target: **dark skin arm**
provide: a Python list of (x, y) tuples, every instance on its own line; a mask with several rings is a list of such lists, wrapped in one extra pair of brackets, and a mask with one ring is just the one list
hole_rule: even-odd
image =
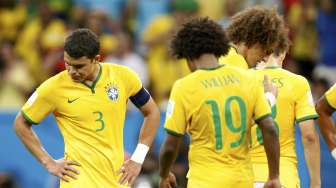
[(321, 133), (325, 141), (328, 146), (329, 150), (334, 150), (332, 149), (336, 148), (336, 133), (335, 124), (333, 120), (332, 115), (334, 111), (329, 105), (326, 100), (325, 97), (321, 97), (323, 98), (320, 98), (316, 105), (316, 109), (319, 116), (317, 120)]
[(178, 152), (180, 146), (182, 142), (182, 136), (176, 136), (168, 134), (161, 148), (160, 155), (159, 163), (160, 163), (159, 169), (160, 175), (160, 183), (159, 187), (162, 188), (172, 188), (177, 186), (176, 180), (175, 177), (170, 171), (171, 168), (176, 159)]
[(79, 174), (79, 171), (72, 166), (81, 166), (77, 162), (69, 160), (61, 159), (56, 160), (51, 157), (43, 147), (38, 137), (32, 128), (32, 125), (25, 120), (21, 112), (17, 116), (14, 123), (14, 129), (17, 135), (25, 146), (35, 157), (48, 171), (50, 173), (61, 178), (62, 180), (67, 182), (70, 181), (69, 178), (76, 179), (76, 174)]
[[(150, 98), (150, 100), (144, 105), (139, 109), (142, 113), (144, 117), (144, 122), (143, 122), (139, 137), (139, 143), (146, 145), (150, 147), (151, 146), (156, 134), (160, 121), (160, 114), (159, 110), (157, 106), (152, 98)], [(122, 166), (118, 172), (123, 174), (119, 181), (120, 184), (124, 184), (128, 183), (129, 186), (132, 186), (136, 178), (139, 174), (141, 170), (142, 164), (136, 162), (131, 160), (127, 160)]]
[(269, 177), (267, 182), (266, 182), (264, 187), (271, 188), (279, 188), (281, 187), (279, 179), (279, 170), (280, 150), (279, 141), (277, 131), (272, 118), (269, 116), (262, 119), (257, 122), (262, 132), (262, 133), (264, 144), (265, 151), (267, 156), (269, 172)]

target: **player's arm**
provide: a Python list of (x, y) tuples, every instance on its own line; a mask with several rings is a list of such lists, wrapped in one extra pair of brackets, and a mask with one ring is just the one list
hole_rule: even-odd
[(139, 142), (148, 146), (152, 146), (151, 145), (155, 137), (157, 130), (159, 126), (160, 120), (160, 114), (159, 110), (157, 106), (152, 98), (150, 98), (148, 102), (143, 106), (140, 109), (144, 117), (144, 121), (140, 132), (139, 138)]
[(176, 159), (179, 149), (181, 142), (182, 144), (183, 135), (185, 134), (188, 120), (187, 109), (190, 109), (192, 107), (187, 108), (184, 101), (185, 95), (183, 91), (184, 86), (177, 82), (173, 86), (167, 107), (166, 114), (166, 118), (164, 127), (167, 133), (168, 133), (166, 138), (164, 142), (161, 147), (159, 163), (160, 165), (159, 169), (160, 177), (160, 183), (159, 188), (166, 188), (177, 187), (176, 180), (174, 174), (170, 172), (172, 166)]
[(80, 165), (73, 161), (66, 160), (62, 159), (58, 160), (54, 160), (43, 147), (38, 137), (35, 133), (32, 128), (32, 123), (28, 121), (24, 117), (22, 112), (19, 112), (15, 119), (14, 126), (15, 131), (17, 135), (21, 140), (26, 147), (35, 157), (48, 171), (50, 173), (61, 178), (68, 183), (69, 179), (66, 176), (76, 179), (76, 174), (80, 174), (76, 169), (71, 166), (74, 165)]
[(321, 186), (320, 173), (320, 149), (319, 138), (314, 126), (314, 120), (310, 119), (299, 123), (300, 128), (302, 135), (302, 141), (304, 149), (304, 154), (309, 172), (310, 176), (310, 186), (311, 188), (315, 187), (317, 188)]
[(26, 147), (43, 166), (47, 169), (49, 173), (59, 177), (66, 182), (69, 181), (69, 177), (75, 179), (77, 174), (79, 173), (72, 165), (80, 165), (73, 161), (63, 159), (56, 160), (51, 157), (43, 147), (38, 137), (35, 133), (32, 128), (32, 124), (37, 124), (43, 120), (46, 116), (55, 110), (55, 106), (53, 102), (53, 96), (49, 94), (50, 90), (48, 86), (48, 83), (44, 83), (36, 90), (22, 108), (21, 112), (19, 112), (15, 120), (14, 124), (14, 128), (17, 135), (21, 140)]
[(279, 165), (280, 149), (278, 135), (277, 130), (274, 124), (273, 120), (270, 115), (267, 116), (262, 118), (256, 121), (258, 125), (262, 132), (263, 141), (265, 150), (267, 156), (269, 171), (269, 180), (276, 179), (280, 178), (279, 177)]
[(172, 186), (175, 187), (177, 186), (175, 177), (170, 171), (171, 168), (176, 159), (180, 145), (182, 141), (183, 136), (175, 134), (175, 135), (171, 134), (167, 134), (167, 136), (161, 148), (159, 162), (159, 170), (161, 179), (160, 182), (160, 188), (167, 188)]
[(335, 110), (329, 105), (325, 96), (321, 97), (323, 98), (320, 98), (318, 102), (317, 101), (316, 109), (319, 116), (317, 120), (321, 133), (329, 149), (332, 153), (333, 158), (336, 160), (336, 133), (335, 124), (333, 120), (332, 115)]
[(131, 186), (141, 170), (142, 164), (149, 149), (155, 137), (160, 121), (160, 113), (157, 106), (145, 88), (141, 88), (139, 92), (135, 95), (131, 97), (130, 96), (130, 100), (139, 108), (142, 113), (144, 117), (144, 121), (142, 125), (139, 137), (139, 141), (135, 151), (132, 155), (131, 159), (124, 163), (121, 168), (119, 172), (124, 174), (119, 181), (122, 185), (127, 183)]
[(280, 187), (279, 174), (279, 165), (280, 151), (279, 140), (277, 130), (271, 117), (271, 111), (269, 103), (268, 103), (261, 87), (257, 86), (255, 91), (256, 93), (256, 100), (254, 112), (255, 121), (260, 129), (261, 129), (263, 140), (265, 150), (268, 162), (269, 176), (268, 180), (265, 185), (265, 187)]

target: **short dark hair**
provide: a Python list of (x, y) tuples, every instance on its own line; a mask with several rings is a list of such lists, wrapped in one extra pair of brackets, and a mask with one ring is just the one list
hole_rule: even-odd
[(229, 42), (222, 27), (218, 24), (207, 17), (203, 17), (199, 18), (195, 18), (183, 24), (181, 28), (173, 38), (171, 42), (171, 50), (173, 55), (179, 59), (184, 58), (193, 60), (199, 58), (203, 54), (209, 53), (213, 54), (217, 57), (227, 54), (229, 48)]
[(231, 23), (227, 29), (227, 33), (230, 40), (235, 44), (243, 42), (249, 47), (255, 44), (259, 43), (263, 48), (268, 49), (274, 49), (274, 44), (277, 43), (282, 32), (284, 32), (284, 22), (282, 17), (278, 15), (275, 9), (266, 8), (261, 6), (255, 6), (239, 12), (232, 17)]
[(71, 57), (75, 59), (77, 59), (85, 56), (90, 59), (92, 59), (99, 53), (100, 47), (100, 43), (98, 38), (97, 35), (88, 29), (84, 28), (82, 28), (74, 31), (66, 38), (64, 48), (65, 52)]

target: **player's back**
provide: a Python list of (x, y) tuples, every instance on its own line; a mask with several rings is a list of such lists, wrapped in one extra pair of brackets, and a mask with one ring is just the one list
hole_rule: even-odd
[[(277, 103), (272, 108), (272, 117), (274, 118), (276, 127), (278, 128), (280, 148), (280, 181), (284, 187), (295, 187), (300, 185), (297, 167), (297, 161), (295, 147), (295, 124), (305, 120), (312, 119), (317, 117), (314, 107), (314, 105), (309, 86), (307, 80), (303, 77), (290, 72), (279, 67), (269, 67), (262, 70), (257, 70), (256, 73), (259, 78), (259, 83), (262, 84), (262, 79), (266, 73), (267, 74), (272, 83), (276, 85), (278, 89)], [(252, 131), (251, 142), (251, 148), (250, 152), (254, 170), (255, 180), (257, 182), (265, 182), (268, 177), (267, 158), (262, 143), (263, 143), (261, 131), (257, 126), (253, 126), (251, 130)]]
[(210, 70), (198, 70), (184, 78), (176, 82), (173, 89), (171, 98), (175, 98), (175, 101), (170, 101), (170, 106), (179, 105), (183, 105), (183, 110), (179, 112), (174, 111), (174, 113), (182, 113), (185, 120), (186, 128), (174, 127), (179, 125), (179, 120), (169, 119), (169, 111), (166, 125), (166, 129), (182, 134), (186, 131), (191, 136), (191, 140), (189, 154), (189, 171), (188, 175), (189, 179), (204, 179), (206, 174), (214, 176), (209, 181), (222, 182), (227, 178), (244, 179), (253, 178), (252, 169), (248, 155), (248, 146), (251, 121), (253, 115), (260, 119), (271, 112), (262, 93), (262, 88), (258, 87), (258, 83), (255, 77), (247, 71), (242, 69), (230, 66), (222, 66), (218, 68)]
[[(314, 118), (316, 117), (316, 113), (314, 109), (314, 105), (309, 86), (307, 80), (303, 77), (290, 72), (279, 67), (271, 67), (261, 70), (257, 70), (256, 73), (258, 75), (260, 84), (262, 84), (262, 79), (265, 74), (268, 75), (272, 83), (276, 85), (278, 89), (278, 93), (276, 105), (272, 107), (272, 115), (275, 120), (277, 126), (279, 131), (279, 138), (281, 154), (282, 159), (285, 157), (289, 160), (296, 162), (295, 143), (295, 123), (308, 119)], [(252, 141), (252, 151), (251, 149), (252, 156), (256, 157), (261, 156), (266, 157), (263, 147), (260, 143), (262, 143), (261, 134), (259, 129), (256, 136), (253, 132)], [(257, 127), (253, 127), (252, 132), (255, 128)]]

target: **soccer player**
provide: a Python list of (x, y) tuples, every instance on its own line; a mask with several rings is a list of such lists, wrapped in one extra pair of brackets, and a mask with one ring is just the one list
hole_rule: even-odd
[[(231, 22), (226, 31), (227, 35), (231, 42), (230, 45), (231, 47), (228, 54), (224, 56), (221, 56), (219, 60), (220, 64), (226, 64), (246, 69), (253, 68), (261, 61), (265, 61), (274, 50), (281, 36), (286, 30), (283, 19), (277, 14), (276, 10), (259, 6), (255, 6), (239, 12), (231, 18)], [(277, 93), (277, 89), (273, 84), (268, 82), (267, 76), (265, 76), (265, 96), (271, 104), (275, 103)]]
[(258, 6), (256, 6), (244, 10), (236, 14), (231, 18), (231, 22), (226, 31), (228, 37), (231, 42), (231, 47), (228, 54), (226, 56), (222, 56), (219, 60), (221, 64), (227, 64), (235, 66), (246, 69), (255, 67), (257, 64), (259, 62), (266, 59), (275, 49), (279, 40), (279, 37), (285, 32), (285, 28), (283, 19), (277, 14), (276, 10)]
[(173, 174), (169, 172), (171, 167), (174, 162), (184, 134), (188, 133), (191, 137), (189, 155), (188, 187), (212, 188), (216, 187), (237, 188), (253, 187), (253, 175), (252, 166), (248, 154), (249, 136), (252, 118), (256, 120), (262, 131), (265, 141), (265, 147), (268, 157), (270, 171), (266, 187), (281, 187), (278, 177), (279, 157), (279, 145), (276, 130), (271, 117), (271, 112), (266, 99), (263, 94), (262, 87), (259, 87), (255, 76), (245, 70), (231, 66), (220, 65), (217, 58), (227, 53), (229, 48), (228, 41), (221, 26), (207, 18), (196, 18), (184, 24), (172, 41), (172, 52), (178, 58), (185, 58), (192, 73), (176, 82), (172, 89), (167, 109), (165, 128), (168, 134), (161, 149), (160, 158), (160, 188), (172, 187), (176, 183)]
[[(320, 149), (318, 136), (314, 126), (314, 121), (317, 117), (311, 92), (308, 81), (303, 77), (290, 72), (281, 68), (284, 59), (289, 46), (289, 41), (287, 35), (283, 35), (279, 43), (277, 48), (274, 52), (268, 59), (263, 69), (257, 70), (256, 73), (261, 80), (267, 74), (270, 80), (278, 87), (278, 94), (276, 103), (272, 108), (272, 115), (279, 133), (280, 149), (280, 180), (284, 188), (295, 188), (300, 187), (300, 181), (298, 176), (295, 140), (295, 122), (298, 123), (302, 134), (302, 141), (304, 149), (304, 153), (310, 176), (310, 188), (319, 188), (321, 184), (320, 177)], [(262, 145), (267, 143), (263, 139), (260, 129), (255, 125), (252, 129), (252, 146), (250, 151), (255, 177), (255, 188), (262, 187), (267, 180), (268, 176), (267, 158), (264, 149)]]
[[(71, 33), (66, 39), (64, 47), (64, 58), (67, 70), (60, 73), (41, 84), (25, 104), (18, 114), (14, 123), (14, 127), (18, 136), (28, 149), (50, 173), (61, 178), (60, 188), (96, 187), (126, 187), (134, 182), (141, 169), (142, 163), (156, 133), (159, 123), (159, 112), (157, 107), (148, 92), (144, 89), (138, 76), (131, 70), (123, 66), (100, 63), (98, 54), (100, 46), (97, 36), (88, 29), (78, 29)], [(65, 148), (64, 158), (56, 160), (51, 157), (43, 147), (32, 128), (32, 124), (39, 124), (49, 113), (53, 114), (64, 138)], [(126, 109), (126, 103), (129, 98), (140, 110), (144, 116), (144, 121), (139, 138), (139, 143), (130, 160), (124, 162), (123, 137), (123, 131)]]
[(319, 117), (317, 121), (322, 135), (328, 147), (331, 152), (332, 157), (336, 160), (336, 131), (335, 124), (333, 120), (332, 115), (336, 109), (336, 84), (334, 84), (325, 94), (325, 95), (321, 97), (317, 103), (316, 108), (319, 115)]

